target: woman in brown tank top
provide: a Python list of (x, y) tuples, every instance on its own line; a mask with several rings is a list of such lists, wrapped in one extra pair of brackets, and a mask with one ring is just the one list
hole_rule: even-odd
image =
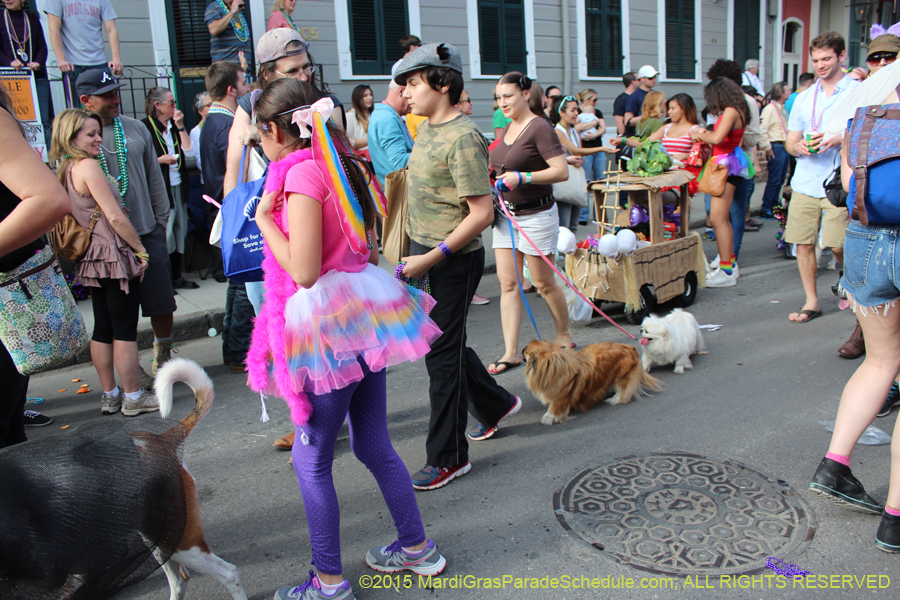
[[(57, 176), (67, 189), (72, 206), (72, 214), (81, 226), (89, 229), (93, 214), (96, 220), (87, 254), (76, 264), (76, 281), (91, 288), (94, 319), (94, 330), (91, 342), (91, 356), (104, 390), (101, 400), (102, 414), (112, 414), (121, 410), (127, 417), (159, 409), (156, 399), (140, 387), (139, 359), (136, 340), (139, 302), (139, 283), (149, 259), (137, 233), (129, 221), (116, 183), (107, 176), (98, 159), (102, 142), (102, 123), (96, 114), (80, 109), (70, 109), (62, 112), (54, 119), (50, 157), (58, 161)], [(122, 387), (116, 386), (115, 369), (122, 380)]]

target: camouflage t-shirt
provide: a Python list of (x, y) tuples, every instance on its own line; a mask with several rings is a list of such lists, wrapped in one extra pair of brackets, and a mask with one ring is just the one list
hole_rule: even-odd
[[(450, 121), (436, 125), (425, 122), (419, 125), (417, 139), (408, 162), (409, 197), (406, 229), (411, 239), (432, 249), (447, 238), (470, 212), (465, 197), (486, 195), (492, 193), (488, 172), (488, 143), (472, 121), (464, 114)], [(468, 253), (483, 247), (480, 234), (456, 253)]]

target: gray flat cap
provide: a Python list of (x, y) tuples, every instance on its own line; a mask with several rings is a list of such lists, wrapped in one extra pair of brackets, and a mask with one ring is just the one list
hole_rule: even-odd
[(454, 46), (444, 43), (430, 43), (421, 46), (406, 56), (398, 66), (393, 78), (398, 85), (405, 85), (407, 77), (410, 73), (423, 69), (430, 66), (452, 69), (462, 74), (463, 70), (460, 52)]

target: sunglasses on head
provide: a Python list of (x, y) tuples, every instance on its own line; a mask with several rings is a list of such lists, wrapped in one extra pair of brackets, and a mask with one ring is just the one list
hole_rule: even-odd
[(867, 59), (867, 63), (873, 65), (877, 65), (883, 60), (888, 64), (892, 63), (897, 59), (898, 53), (896, 52), (881, 52), (870, 55)]

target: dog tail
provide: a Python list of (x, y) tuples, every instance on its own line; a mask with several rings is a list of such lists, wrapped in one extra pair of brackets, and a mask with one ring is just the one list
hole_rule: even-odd
[(647, 372), (641, 369), (641, 379), (640, 384), (642, 389), (649, 389), (658, 392), (663, 390), (663, 385), (660, 380), (652, 376)]
[(159, 402), (161, 415), (164, 419), (170, 414), (173, 402), (172, 393), (173, 385), (177, 382), (183, 382), (193, 389), (196, 399), (194, 409), (182, 420), (185, 430), (186, 437), (196, 425), (210, 410), (214, 397), (213, 384), (206, 371), (193, 361), (181, 358), (175, 358), (169, 360), (159, 369), (154, 386)]

